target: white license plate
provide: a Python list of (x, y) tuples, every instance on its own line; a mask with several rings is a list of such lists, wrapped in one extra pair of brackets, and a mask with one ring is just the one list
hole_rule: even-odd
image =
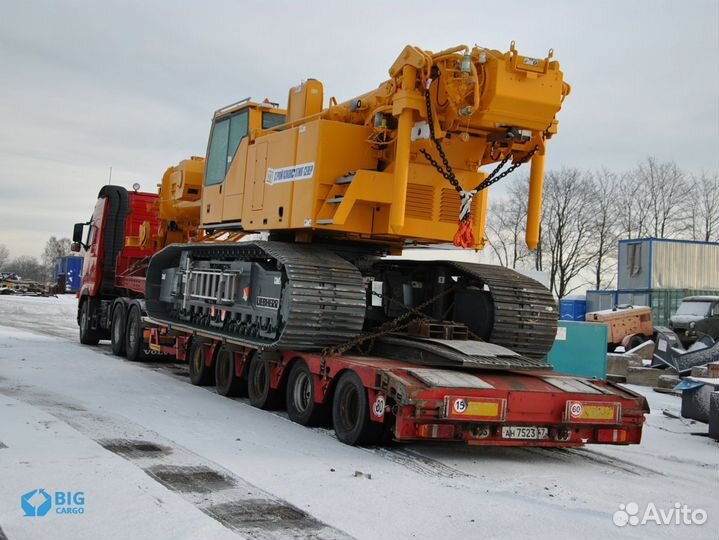
[(525, 439), (529, 440), (540, 439), (547, 439), (549, 435), (548, 428), (535, 426), (502, 426), (502, 437), (506, 439)]

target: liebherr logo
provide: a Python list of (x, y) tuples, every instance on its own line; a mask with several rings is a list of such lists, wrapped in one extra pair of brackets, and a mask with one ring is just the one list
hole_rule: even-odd
[(265, 308), (274, 309), (279, 309), (279, 299), (270, 297), (260, 296), (256, 296), (256, 306)]

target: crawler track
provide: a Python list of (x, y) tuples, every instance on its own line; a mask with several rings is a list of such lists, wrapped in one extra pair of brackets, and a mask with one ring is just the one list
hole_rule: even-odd
[[(361, 334), (369, 297), (361, 273), (355, 266), (330, 249), (319, 246), (276, 242), (234, 242), (230, 243), (204, 243), (169, 246), (153, 256), (148, 270), (147, 311), (152, 320), (204, 332), (255, 348), (313, 351), (344, 344)], [(446, 268), (451, 274), (475, 287), (484, 286), (492, 298), (487, 300), (491, 315), (482, 330), (482, 339), (510, 350), (511, 354), (480, 354), (483, 358), (482, 366), (495, 369), (534, 368), (541, 366), (554, 341), (557, 325), (557, 309), (551, 293), (539, 283), (510, 269), (487, 265), (447, 261), (431, 261), (428, 265)], [(191, 294), (193, 273), (212, 275), (209, 288), (205, 284), (201, 294)], [(417, 263), (413, 261), (382, 261), (379, 266), (411, 272)], [(444, 349), (437, 344), (424, 344), (426, 355), (443, 356)], [(405, 340), (392, 346), (406, 346), (408, 354), (417, 354), (417, 347)], [(463, 347), (453, 347), (451, 360), (456, 361)], [(242, 298), (241, 290), (253, 290), (250, 298)], [(271, 307), (260, 305), (257, 300), (274, 301)], [(171, 295), (167, 290), (169, 281), (175, 284)], [(432, 284), (429, 280), (425, 286), (433, 296)]]
[(149, 266), (147, 305), (149, 315), (154, 320), (171, 324), (178, 323), (201, 330), (223, 330), (209, 324), (197, 324), (175, 317), (175, 307), (159, 300), (161, 274), (167, 268), (176, 267), (182, 251), (190, 251), (193, 260), (232, 261), (272, 261), (282, 273), (284, 284), (280, 303), (278, 328), (274, 339), (256, 337), (225, 331), (228, 337), (239, 339), (250, 346), (263, 349), (317, 350), (346, 341), (359, 333), (363, 326), (366, 298), (362, 277), (355, 267), (335, 254), (320, 248), (276, 242), (180, 245), (167, 247), (154, 256)]
[(553, 345), (556, 334), (558, 317), (555, 300), (550, 292), (540, 283), (513, 270), (497, 266), (470, 263), (445, 261), (447, 264), (480, 280), (488, 286), (494, 305), (494, 323), (489, 341), (507, 348), (531, 359), (541, 359), (545, 357)]

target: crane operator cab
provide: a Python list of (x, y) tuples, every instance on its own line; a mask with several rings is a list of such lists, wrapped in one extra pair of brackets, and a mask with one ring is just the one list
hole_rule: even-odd
[[(240, 182), (225, 182), (225, 179), (232, 167), (235, 155), (246, 155), (249, 134), (262, 130), (271, 130), (277, 126), (285, 123), (286, 111), (279, 109), (278, 104), (266, 100), (261, 103), (256, 103), (247, 98), (215, 112), (208, 145), (203, 194), (202, 217), (203, 223), (215, 223), (223, 221), (223, 207), (228, 206), (227, 219), (234, 215), (230, 209), (233, 205), (241, 202), (244, 189), (244, 178), (235, 175)], [(242, 159), (243, 173), (246, 168), (246, 162)], [(242, 143), (244, 149), (237, 151)]]

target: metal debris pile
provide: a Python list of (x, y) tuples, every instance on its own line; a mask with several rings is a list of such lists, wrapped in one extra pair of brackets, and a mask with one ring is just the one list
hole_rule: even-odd
[(0, 272), (0, 295), (14, 295), (37, 296), (50, 296), (48, 288), (44, 285), (32, 280), (23, 279), (21, 276), (11, 272)]

